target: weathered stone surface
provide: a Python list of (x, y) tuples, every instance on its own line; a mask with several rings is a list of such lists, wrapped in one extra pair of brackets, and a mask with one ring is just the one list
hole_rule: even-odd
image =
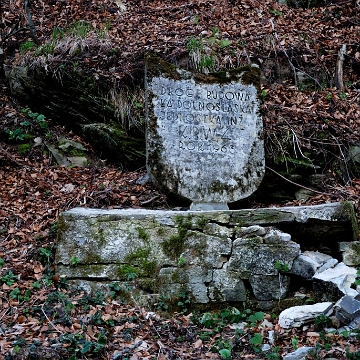
[(300, 245), (290, 241), (285, 244), (264, 244), (261, 237), (255, 237), (252, 239), (246, 239), (238, 238), (233, 243), (233, 252), (228, 264), (228, 269), (232, 271), (237, 271), (249, 276), (251, 275), (277, 275), (278, 271), (275, 265), (277, 261), (291, 269), (293, 261), (300, 253)]
[(236, 239), (237, 238), (245, 238), (259, 236), (264, 236), (266, 233), (266, 229), (263, 227), (259, 225), (253, 225), (251, 226), (238, 228), (235, 234)]
[(348, 325), (349, 328), (352, 329), (360, 329), (360, 315), (356, 315), (353, 319)]
[(265, 168), (262, 132), (262, 121), (259, 111), (260, 102), (258, 96), (260, 73), (259, 68), (250, 66), (206, 76), (189, 72), (178, 68), (154, 56), (148, 56), (146, 62), (147, 133), (147, 166), (156, 183), (165, 190), (193, 201), (193, 209), (209, 210), (226, 208), (226, 204), (246, 197), (253, 193), (261, 182)]
[(270, 228), (266, 235), (264, 237), (264, 243), (269, 244), (285, 244), (291, 241), (291, 235), (278, 230), (279, 229), (272, 229)]
[(295, 351), (284, 356), (283, 359), (284, 360), (301, 360), (306, 359), (307, 354), (311, 351), (315, 349), (314, 347), (309, 347), (305, 346), (300, 348), (299, 348)]
[[(194, 303), (229, 302), (245, 301), (247, 279), (251, 279), (250, 283), (260, 305), (269, 306), (282, 297), (289, 284), (285, 277), (280, 290), (279, 275), (275, 265), (277, 260), (290, 268), (293, 260), (300, 252), (299, 245), (290, 240), (290, 236), (273, 228), (251, 224), (252, 219), (262, 214), (264, 209), (225, 211), (171, 211), (135, 209), (119, 210), (109, 210), (78, 208), (61, 214), (58, 223), (59, 230), (55, 262), (58, 273), (89, 287), (89, 283), (107, 283), (118, 282), (126, 284), (129, 279), (136, 277), (138, 295), (158, 294), (174, 297), (185, 291)], [(246, 217), (251, 226), (244, 226), (244, 221), (235, 222), (234, 218)], [(71, 266), (71, 257), (77, 257), (78, 263), (77, 267)], [(341, 204), (333, 204), (334, 208), (341, 209)]]
[(168, 297), (174, 296), (174, 297), (178, 296), (180, 291), (188, 292), (194, 303), (208, 303), (209, 301), (207, 285), (212, 281), (212, 270), (196, 266), (186, 268), (165, 268), (161, 269), (159, 275), (161, 282), (160, 293)]
[(318, 267), (318, 263), (307, 256), (303, 254), (300, 254), (294, 261), (290, 273), (299, 276), (308, 280), (309, 280), (313, 277), (316, 272)]
[(328, 269), (335, 266), (339, 261), (326, 254), (323, 254), (319, 252), (310, 251), (306, 251), (300, 255), (295, 259), (292, 267), (290, 273), (296, 275), (297, 275), (309, 280), (316, 274), (314, 273), (319, 273)]
[(354, 297), (358, 294), (356, 290), (352, 289), (351, 286), (354, 282), (356, 278), (357, 269), (346, 266), (344, 263), (339, 263), (333, 268), (328, 269), (320, 273), (315, 274), (313, 278), (313, 285), (315, 292), (319, 295), (317, 295), (321, 300), (332, 301), (336, 301), (344, 295), (349, 295)]
[(333, 258), (329, 255), (316, 251), (304, 251), (303, 254), (308, 257), (312, 260), (316, 262), (318, 268), (320, 267)]
[(338, 264), (338, 260), (333, 258), (329, 260), (319, 268), (318, 268), (317, 272), (319, 273), (327, 270), (328, 269), (332, 268)]
[(360, 265), (360, 241), (354, 241), (352, 242), (343, 242), (339, 243), (339, 249), (342, 253), (342, 257), (343, 263), (349, 266), (356, 266)]
[(249, 281), (256, 299), (263, 301), (278, 300), (284, 298), (286, 295), (290, 285), (290, 277), (282, 275), (252, 275), (249, 277)]
[(230, 238), (233, 236), (234, 230), (233, 228), (230, 228), (226, 226), (222, 226), (218, 224), (214, 223), (207, 223), (203, 230), (205, 234), (207, 234), (220, 237)]
[(229, 302), (242, 302), (246, 300), (246, 289), (244, 284), (239, 273), (227, 271), (223, 269), (214, 270), (213, 275), (213, 280), (209, 287), (209, 296), (212, 301)]
[(200, 264), (204, 266), (213, 267), (221, 261), (221, 256), (230, 256), (232, 249), (232, 242), (230, 238), (222, 238), (208, 235), (197, 232), (189, 231), (189, 232), (186, 244), (187, 244), (186, 248), (182, 254), (186, 261), (189, 265)]
[(345, 202), (341, 203), (333, 203), (310, 206), (271, 208), (255, 209), (257, 211), (241, 210), (231, 213), (230, 225), (241, 226), (247, 226), (256, 225), (268, 226), (272, 225), (284, 232), (291, 234), (292, 240), (300, 244), (307, 243), (312, 245), (321, 243), (328, 244), (332, 242), (337, 242), (341, 239), (357, 240), (358, 236), (358, 229), (353, 206), (350, 202)]
[(335, 313), (337, 318), (345, 324), (348, 325), (355, 317), (360, 315), (360, 301), (357, 300), (350, 296), (345, 296), (342, 298), (336, 303), (335, 308)]
[(326, 302), (322, 303), (318, 303), (313, 305), (305, 305), (292, 307), (285, 310), (280, 313), (278, 322), (281, 327), (286, 328), (294, 327), (298, 327), (302, 325), (315, 319), (318, 315), (323, 314), (328, 315), (332, 312), (333, 306), (332, 302)]

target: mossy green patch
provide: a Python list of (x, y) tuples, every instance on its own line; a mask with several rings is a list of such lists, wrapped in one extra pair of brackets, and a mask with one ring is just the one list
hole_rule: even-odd
[(162, 249), (165, 255), (171, 259), (175, 260), (180, 257), (181, 253), (185, 250), (185, 244), (188, 234), (188, 230), (192, 228), (192, 216), (185, 217), (181, 216), (175, 216), (174, 220), (176, 225), (178, 234), (170, 236), (170, 238), (162, 242)]
[(98, 223), (98, 221), (95, 223), (92, 222), (94, 221), (90, 219), (86, 219), (87, 227), (89, 229), (91, 229), (91, 237), (96, 243), (96, 249), (93, 250), (96, 251), (102, 247), (106, 244), (106, 238), (105, 238), (103, 225)]
[(18, 145), (18, 151), (19, 153), (24, 155), (28, 154), (31, 150), (32, 149), (32, 145), (29, 143), (25, 143), (27, 144), (22, 144)]
[(137, 228), (138, 234), (140, 239), (145, 240), (143, 241), (148, 241), (150, 237), (148, 233), (142, 228)]
[(148, 277), (155, 276), (156, 271), (158, 266), (157, 262), (155, 260), (151, 260), (150, 255), (151, 251), (150, 248), (139, 248), (127, 255), (124, 259), (125, 263), (132, 267), (136, 267), (138, 275), (142, 277)]
[(346, 217), (351, 221), (352, 230), (353, 234), (353, 239), (354, 241), (358, 239), (359, 231), (358, 223), (357, 220), (354, 208), (354, 205), (349, 201), (343, 201), (342, 204), (343, 212)]
[(187, 275), (184, 269), (174, 269), (173, 273), (172, 273), (170, 278), (173, 283), (186, 284), (188, 281), (189, 280)]
[(196, 219), (196, 227), (201, 229), (202, 231), (209, 222), (209, 220), (203, 215), (201, 216), (200, 217)]
[(159, 227), (157, 230), (157, 235), (162, 236), (165, 234), (165, 229), (163, 227)]

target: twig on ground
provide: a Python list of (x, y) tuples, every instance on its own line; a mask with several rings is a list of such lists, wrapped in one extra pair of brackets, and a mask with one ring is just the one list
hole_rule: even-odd
[(151, 203), (160, 197), (160, 195), (157, 195), (148, 200), (141, 202), (140, 205), (145, 206), (143, 205), (147, 205)]
[(344, 179), (346, 184), (352, 183), (346, 159), (340, 145), (338, 140), (334, 135), (330, 134), (333, 137), (337, 144), (343, 161), (346, 171), (346, 173), (347, 179)]
[(282, 175), (271, 168), (267, 166), (265, 166), (265, 168), (273, 172), (280, 177), (286, 181), (292, 184), (300, 187), (306, 190), (319, 194), (323, 195), (334, 196), (334, 194), (329, 193), (325, 192), (321, 192), (307, 187), (299, 184), (288, 179)]
[(46, 312), (44, 310), (44, 304), (42, 304), (41, 309), (44, 315), (49, 322), (56, 331), (61, 334), (64, 335), (64, 332), (58, 329), (54, 323), (50, 320), (46, 314)]
[(14, 158), (7, 150), (0, 146), (0, 151), (4, 153), (8, 159), (9, 159), (13, 162), (20, 166), (24, 165), (20, 163), (16, 160)]

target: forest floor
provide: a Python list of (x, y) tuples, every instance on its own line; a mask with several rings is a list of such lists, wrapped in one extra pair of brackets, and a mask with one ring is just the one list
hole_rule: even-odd
[[(164, 315), (166, 304), (160, 302), (148, 310), (134, 304), (126, 304), (113, 287), (111, 294), (99, 293), (89, 295), (74, 288), (56, 273), (53, 263), (56, 246), (57, 219), (60, 212), (79, 206), (110, 208), (138, 207), (172, 209), (167, 197), (150, 184), (140, 185), (135, 181), (145, 174), (145, 167), (131, 172), (106, 164), (81, 137), (67, 130), (54, 119), (46, 118), (36, 122), (28, 115), (39, 111), (11, 96), (9, 85), (0, 73), (0, 302), (0, 357), (6, 359), (245, 359), (278, 359), (302, 346), (315, 346), (315, 351), (308, 358), (360, 359), (360, 335), (325, 333), (323, 327), (329, 325), (324, 318), (305, 327), (287, 330), (279, 327), (276, 314), (248, 311), (246, 303), (242, 309), (227, 308), (216, 314), (189, 313), (185, 300), (176, 313)], [(92, 26), (85, 40), (76, 38), (86, 50), (80, 54), (71, 51), (75, 38), (67, 44), (57, 42), (50, 55), (41, 49), (38, 60), (54, 64), (59, 59), (76, 62), (100, 78), (117, 78), (142, 72), (144, 53), (151, 51), (174, 63), (204, 71), (225, 69), (253, 62), (260, 64), (264, 77), (262, 82), (263, 112), (266, 151), (273, 159), (294, 168), (309, 165), (305, 151), (322, 153), (321, 173), (331, 175), (317, 194), (307, 199), (275, 203), (253, 203), (252, 206), (271, 206), (315, 204), (331, 201), (351, 200), (358, 211), (360, 187), (360, 176), (348, 149), (360, 142), (360, 43), (360, 7), (357, 1), (345, 1), (313, 9), (291, 9), (270, 0), (220, 1), (110, 1), (72, 0), (43, 2), (32, 0), (31, 10), (41, 48), (56, 38), (56, 31), (62, 31), (77, 21), (85, 21)], [(5, 0), (0, 3), (1, 20), (0, 31), (6, 64), (30, 64), (38, 47), (32, 44), (22, 0)], [(45, 142), (54, 143), (62, 136), (83, 144), (92, 160), (92, 167), (59, 167), (46, 149)], [(25, 120), (31, 124), (27, 131), (42, 141), (29, 146), (14, 133)], [(341, 85), (336, 88), (334, 79), (339, 50), (346, 43), (346, 49)], [(233, 323), (244, 321), (248, 324), (243, 330), (236, 329)], [(100, 52), (98, 48), (114, 49), (115, 56)], [(301, 72), (309, 76), (307, 82), (300, 82)], [(270, 350), (262, 352), (261, 345), (270, 343)], [(274, 340), (269, 342), (269, 331), (274, 331)]]

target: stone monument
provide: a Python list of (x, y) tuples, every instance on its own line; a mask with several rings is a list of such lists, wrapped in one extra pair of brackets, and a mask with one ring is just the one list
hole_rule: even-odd
[(179, 68), (149, 54), (146, 59), (146, 73), (145, 77), (147, 133), (147, 165), (149, 174), (157, 185), (164, 190), (192, 201), (190, 210), (222, 210), (228, 209), (227, 203), (246, 198), (256, 190), (262, 180), (265, 166), (262, 127), (262, 119), (259, 112), (260, 104), (258, 95), (260, 79), (260, 69), (256, 66), (248, 66), (208, 75), (196, 74)]
[[(249, 66), (205, 76), (182, 70), (155, 57), (148, 55), (146, 63), (147, 125), (147, 164), (149, 173), (161, 188), (192, 201), (191, 211), (179, 211), (132, 209), (98, 209), (76, 208), (60, 214), (58, 221), (59, 230), (55, 262), (59, 276), (66, 276), (90, 292), (113, 282), (126, 289), (136, 280), (135, 297), (143, 304), (165, 296), (175, 305), (183, 293), (194, 304), (240, 303), (247, 300), (250, 292), (260, 308), (270, 309), (288, 294), (291, 276), (311, 277), (320, 270), (338, 263), (335, 258), (325, 262), (312, 260), (310, 255), (301, 254), (300, 243), (317, 244), (325, 243), (328, 249), (341, 239), (348, 242), (341, 247), (352, 257), (353, 264), (360, 260), (353, 257), (356, 246), (352, 241), (358, 239), (358, 230), (353, 205), (347, 202), (309, 206), (255, 209), (226, 210), (228, 203), (247, 197), (257, 188), (264, 174), (264, 153), (262, 135), (262, 122), (259, 112), (259, 68)], [(319, 290), (329, 274), (319, 279)], [(71, 257), (77, 257), (78, 266), (72, 266)]]

